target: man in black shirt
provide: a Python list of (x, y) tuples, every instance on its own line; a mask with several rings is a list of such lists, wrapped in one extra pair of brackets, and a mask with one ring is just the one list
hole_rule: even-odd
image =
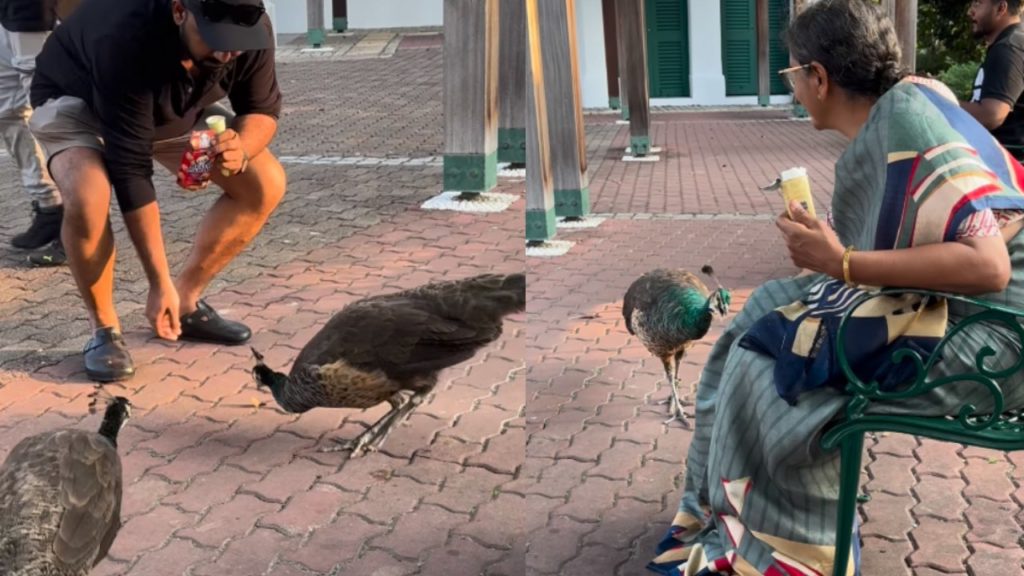
[[(272, 30), (260, 0), (84, 0), (70, 18), (55, 30), (39, 55), (30, 97), (36, 109), (29, 125), (47, 154), (50, 171), (64, 198), (65, 212), (62, 237), (71, 270), (91, 317), (94, 334), (85, 349), (86, 373), (96, 381), (113, 381), (131, 377), (135, 370), (124, 341), (113, 302), (114, 243), (108, 216), (112, 188), (150, 284), (145, 314), (159, 337), (240, 345), (251, 336), (247, 326), (224, 319), (199, 298), (208, 284), (258, 233), (283, 196), (286, 182), (284, 170), (267, 148), (274, 135), (281, 104), (274, 63)], [(191, 130), (213, 113), (227, 116), (230, 128), (218, 136), (213, 181), (224, 191), (203, 219), (187, 262), (176, 279), (172, 279), (166, 257), (152, 177), (154, 159), (176, 174)], [(215, 103), (227, 95), (235, 115)]]
[(975, 37), (984, 40), (988, 47), (985, 59), (976, 79), (971, 101), (961, 103), (962, 107), (992, 132), (993, 136), (1018, 159), (1024, 158), (1024, 29), (1021, 25), (1020, 15), (1022, 0), (973, 0), (969, 12)]

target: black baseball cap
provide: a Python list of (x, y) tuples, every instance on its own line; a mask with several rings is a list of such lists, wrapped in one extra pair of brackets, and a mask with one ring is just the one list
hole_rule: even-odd
[(194, 16), (202, 39), (212, 49), (218, 51), (243, 51), (269, 49), (273, 46), (272, 30), (262, 0), (184, 0), (184, 4)]

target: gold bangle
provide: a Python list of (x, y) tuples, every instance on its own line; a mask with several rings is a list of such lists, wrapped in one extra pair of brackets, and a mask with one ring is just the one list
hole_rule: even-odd
[(846, 248), (843, 255), (843, 275), (845, 283), (850, 286), (854, 286), (850, 276), (850, 260), (852, 253), (854, 250), (854, 246), (852, 245)]

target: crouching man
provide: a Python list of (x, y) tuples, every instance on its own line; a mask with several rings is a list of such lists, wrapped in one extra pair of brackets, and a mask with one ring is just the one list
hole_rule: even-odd
[[(145, 313), (158, 337), (234, 345), (247, 341), (252, 333), (245, 325), (221, 317), (200, 298), (205, 288), (259, 232), (285, 193), (286, 180), (283, 168), (267, 148), (275, 133), (281, 102), (274, 61), (272, 30), (260, 0), (84, 0), (70, 18), (55, 30), (38, 57), (30, 98), (35, 110), (29, 126), (46, 154), (49, 170), (63, 196), (64, 212), (61, 237), (71, 270), (92, 321), (93, 335), (83, 350), (86, 372), (93, 381), (114, 381), (130, 378), (135, 371), (113, 302), (115, 248), (109, 217), (111, 186), (150, 285)], [(177, 277), (173, 279), (167, 261), (152, 176), (154, 160), (176, 174), (192, 129), (206, 129), (205, 118), (211, 115), (227, 116), (229, 128), (217, 137), (212, 180), (223, 192), (200, 223), (189, 257)], [(227, 95), (235, 115), (215, 103)]]

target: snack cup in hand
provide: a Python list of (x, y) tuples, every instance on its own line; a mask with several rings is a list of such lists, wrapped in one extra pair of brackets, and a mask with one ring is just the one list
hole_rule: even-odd
[[(215, 134), (220, 134), (226, 131), (227, 128), (226, 123), (226, 118), (221, 115), (212, 115), (206, 118), (207, 127)], [(227, 169), (221, 169), (223, 176), (227, 177), (231, 175)]]
[(805, 168), (801, 167), (796, 167), (783, 171), (780, 176), (781, 182), (781, 191), (786, 204), (787, 212), (792, 219), (792, 213), (790, 210), (790, 205), (793, 200), (797, 201), (811, 216), (816, 218), (816, 215), (811, 194), (808, 175)]
[(224, 116), (218, 115), (212, 115), (207, 117), (206, 122), (210, 130), (217, 134), (223, 133), (226, 129), (226, 120)]

